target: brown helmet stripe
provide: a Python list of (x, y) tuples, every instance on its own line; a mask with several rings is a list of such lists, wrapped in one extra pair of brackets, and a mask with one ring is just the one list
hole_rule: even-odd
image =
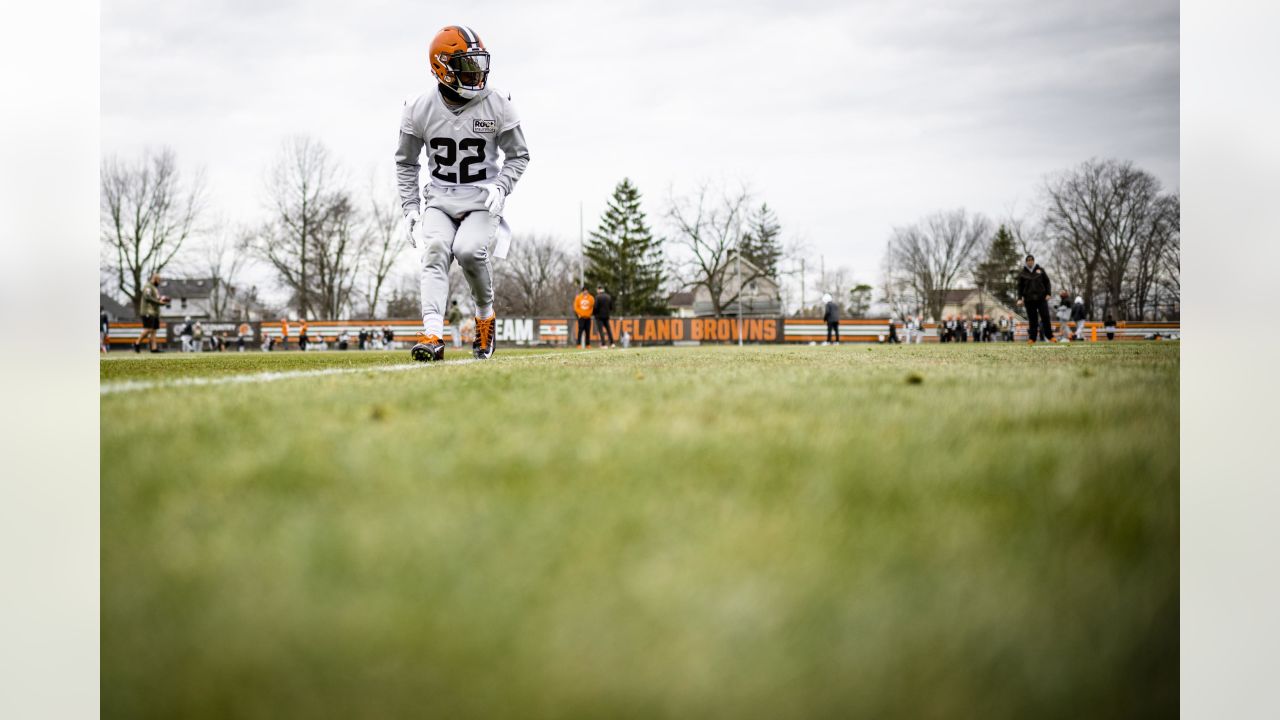
[(479, 44), (479, 38), (469, 27), (460, 25), (457, 28), (467, 42), (469, 48)]

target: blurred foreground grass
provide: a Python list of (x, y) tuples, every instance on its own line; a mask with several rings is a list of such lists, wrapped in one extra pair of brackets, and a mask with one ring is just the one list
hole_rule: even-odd
[[(525, 356), (500, 353), (494, 361), (244, 384), (124, 392), (102, 396), (102, 693), (104, 717), (448, 717), (1135, 717), (1176, 715), (1178, 682), (1178, 348), (1174, 344), (1027, 346), (676, 348)], [(103, 381), (225, 372), (215, 355), (203, 370), (156, 358), (104, 362)], [(295, 368), (300, 354), (256, 357), (262, 369)]]

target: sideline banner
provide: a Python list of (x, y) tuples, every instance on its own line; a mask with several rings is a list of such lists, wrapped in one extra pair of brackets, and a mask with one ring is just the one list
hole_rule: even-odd
[[(736, 318), (622, 317), (609, 320), (616, 343), (627, 333), (633, 345), (738, 343), (740, 321)], [(498, 317), (497, 342), (520, 346), (543, 345), (563, 346), (577, 344), (578, 318)], [(750, 317), (741, 321), (742, 340), (754, 344), (799, 344), (825, 342), (828, 328), (822, 320), (802, 318)], [(398, 347), (413, 341), (422, 325), (416, 320), (356, 319), (352, 320), (317, 320), (308, 322), (307, 335), (312, 342), (322, 341), (332, 346), (343, 332), (347, 332), (354, 347), (360, 330), (380, 333), (390, 328)], [(202, 321), (206, 343), (214, 334), (224, 338), (232, 350), (243, 336), (246, 347), (257, 349), (268, 336), (282, 341), (286, 334), (281, 321), (243, 322)], [(841, 342), (883, 342), (888, 338), (890, 319), (846, 319), (839, 322)], [(1178, 322), (1134, 322), (1116, 323), (1115, 340), (1143, 340), (1180, 334)], [(108, 341), (111, 346), (126, 348), (138, 339), (142, 330), (140, 321), (111, 323)], [(167, 345), (177, 346), (181, 321), (162, 321), (159, 336)], [(289, 321), (287, 330), (288, 348), (295, 346), (301, 331), (301, 322)], [(922, 342), (938, 342), (937, 324), (925, 323)], [(1098, 341), (1106, 341), (1106, 329), (1101, 322), (1087, 322), (1089, 336), (1096, 330)], [(592, 320), (590, 334), (592, 346), (601, 343), (596, 321)], [(893, 324), (899, 341), (906, 341), (905, 327), (899, 320)], [(464, 343), (471, 342), (471, 322), (464, 322), (461, 331)], [(1027, 324), (1017, 324), (1016, 339), (1026, 340)], [(446, 324), (446, 340), (452, 338), (452, 328)], [(1054, 323), (1055, 336), (1060, 325)]]

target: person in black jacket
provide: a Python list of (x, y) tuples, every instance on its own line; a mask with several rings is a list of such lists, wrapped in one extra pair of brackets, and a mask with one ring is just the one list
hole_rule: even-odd
[(833, 301), (832, 297), (829, 293), (823, 295), (824, 307), (824, 319), (827, 329), (827, 343), (832, 343), (834, 334), (834, 344), (839, 344), (840, 340), (839, 335), (839, 328), (840, 310), (838, 305)]
[(1026, 307), (1028, 320), (1028, 343), (1036, 342), (1038, 330), (1040, 339), (1053, 342), (1052, 321), (1048, 304), (1051, 294), (1051, 281), (1045, 270), (1035, 262), (1034, 256), (1027, 254), (1024, 266), (1018, 273), (1017, 280), (1018, 305)]
[(1077, 341), (1086, 341), (1085, 332), (1087, 328), (1087, 314), (1085, 304), (1082, 296), (1077, 296), (1072, 306), (1071, 319), (1074, 325), (1075, 331), (1075, 336)]
[[(600, 339), (601, 347), (616, 347), (615, 340), (609, 323), (612, 310), (612, 298), (606, 291), (603, 285), (599, 285), (595, 297), (595, 302), (592, 313), (597, 326), (597, 334)], [(606, 333), (609, 338), (606, 342)]]

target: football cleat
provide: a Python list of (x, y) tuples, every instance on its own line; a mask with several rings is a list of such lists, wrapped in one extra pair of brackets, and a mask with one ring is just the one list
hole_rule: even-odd
[(473, 344), (473, 353), (476, 359), (484, 360), (491, 358), (496, 349), (495, 345), (496, 315), (486, 319), (476, 318), (476, 335)]
[(440, 84), (448, 88), (461, 97), (469, 99), (476, 97), (485, 87), (489, 70), (490, 56), (477, 34), (467, 26), (448, 26), (439, 31), (430, 44), (430, 64), (433, 74)]
[(418, 341), (411, 350), (411, 356), (415, 361), (424, 362), (435, 362), (443, 360), (445, 345), (439, 337), (433, 335), (429, 336), (419, 333), (418, 337)]

